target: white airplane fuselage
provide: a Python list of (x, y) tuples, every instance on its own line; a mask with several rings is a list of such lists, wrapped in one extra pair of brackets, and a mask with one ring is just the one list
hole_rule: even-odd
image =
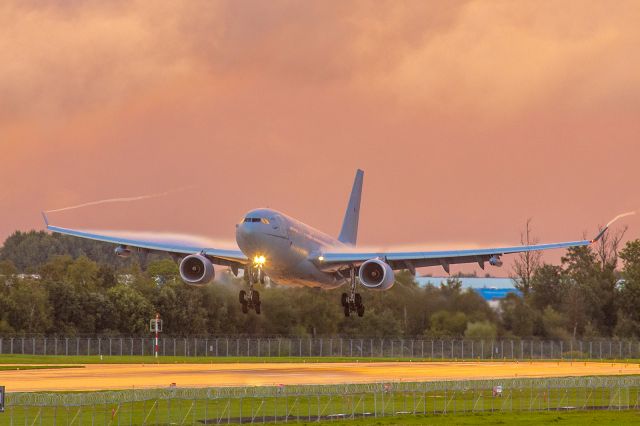
[(253, 210), (247, 213), (240, 223), (236, 224), (236, 241), (241, 251), (251, 260), (257, 257), (264, 256), (265, 261), (262, 268), (266, 275), (276, 283), (288, 285), (333, 288), (341, 286), (347, 282), (344, 278), (320, 270), (311, 260), (328, 248), (346, 247), (343, 243), (318, 230), (275, 210), (262, 208)]

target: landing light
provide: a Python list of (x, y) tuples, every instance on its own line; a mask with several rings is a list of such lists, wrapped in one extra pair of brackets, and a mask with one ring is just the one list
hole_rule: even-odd
[(319, 255), (318, 260), (322, 262), (323, 260), (324, 262), (324, 256), (320, 256)]
[(253, 260), (255, 265), (263, 265), (265, 262), (266, 261), (265, 256), (259, 255), (261, 256), (255, 256)]

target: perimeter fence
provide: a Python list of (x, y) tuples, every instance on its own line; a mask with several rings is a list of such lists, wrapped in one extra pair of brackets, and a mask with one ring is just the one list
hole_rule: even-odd
[(567, 411), (576, 410), (638, 410), (640, 406), (640, 376), (533, 379), (509, 379), (399, 383), (215, 388), (175, 388), (111, 391), (83, 393), (8, 393), (6, 399), (6, 412), (0, 414), (0, 425), (83, 425), (230, 424), (311, 421), (370, 417), (455, 414), (497, 412)]
[[(230, 337), (176, 338), (164, 337), (159, 339), (159, 356), (247, 357), (367, 357), (390, 358), (459, 359), (640, 359), (640, 341), (604, 340), (591, 341), (487, 340), (434, 340), (412, 339), (348, 338)], [(143, 337), (0, 337), (0, 354), (140, 356), (154, 354), (154, 338)]]

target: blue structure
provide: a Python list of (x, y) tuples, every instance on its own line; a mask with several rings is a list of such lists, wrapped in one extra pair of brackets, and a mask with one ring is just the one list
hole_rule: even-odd
[(460, 281), (463, 289), (470, 288), (477, 292), (487, 301), (493, 301), (505, 298), (510, 293), (514, 293), (521, 296), (521, 292), (514, 287), (514, 281), (510, 278), (484, 277), (415, 277), (419, 286), (423, 287), (430, 284), (436, 287), (440, 287), (444, 283), (450, 278), (454, 278)]

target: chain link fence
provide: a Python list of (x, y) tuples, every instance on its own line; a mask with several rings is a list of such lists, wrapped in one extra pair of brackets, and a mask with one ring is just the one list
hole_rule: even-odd
[[(287, 338), (283, 337), (269, 338), (231, 337), (185, 338), (162, 337), (159, 341), (158, 349), (161, 356), (249, 357), (366, 357), (389, 358), (458, 359), (640, 359), (640, 342), (616, 340), (578, 341), (500, 340), (496, 341), (472, 340), (432, 340), (410, 339), (348, 338)], [(35, 337), (0, 337), (0, 354), (137, 356), (154, 354), (154, 339), (139, 337), (57, 337), (53, 338)]]
[(6, 412), (0, 415), (0, 424), (13, 425), (73, 425), (230, 424), (328, 420), (367, 417), (373, 418), (402, 415), (429, 415), (500, 412), (595, 410), (637, 410), (640, 406), (640, 377), (583, 377), (579, 378), (509, 379), (399, 383), (218, 388), (174, 388), (75, 393), (8, 393), (6, 399)]

